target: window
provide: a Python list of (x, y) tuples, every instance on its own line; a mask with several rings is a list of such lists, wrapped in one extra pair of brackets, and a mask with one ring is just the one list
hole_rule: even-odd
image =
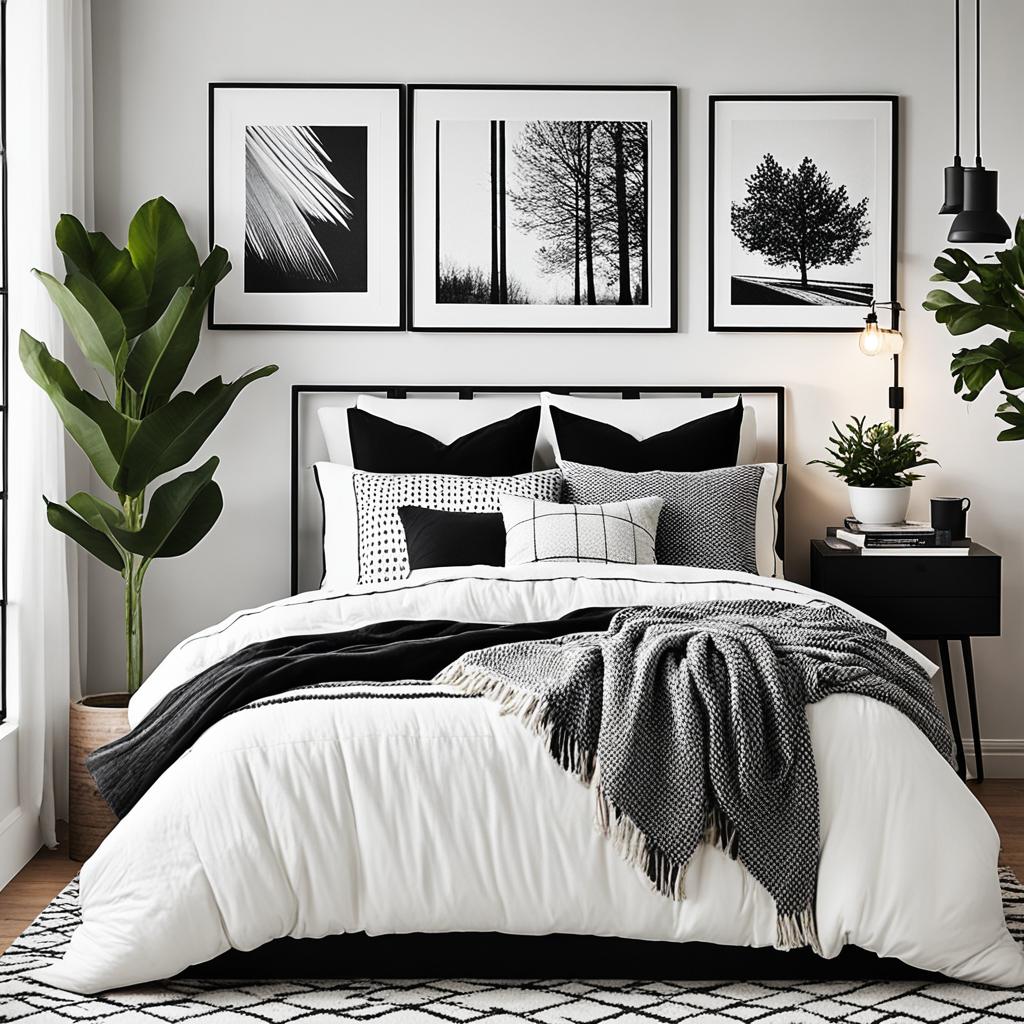
[(8, 524), (8, 336), (9, 332), (8, 311), (7, 167), (6, 78), (6, 0), (0, 0), (0, 724), (5, 720), (7, 712), (7, 586), (8, 567), (7, 548)]

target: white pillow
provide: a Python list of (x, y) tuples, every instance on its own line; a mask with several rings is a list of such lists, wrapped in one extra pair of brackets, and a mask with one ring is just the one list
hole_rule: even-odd
[[(568, 412), (614, 426), (642, 440), (707, 415), (735, 407), (737, 397), (692, 398), (646, 396), (638, 399), (600, 398), (584, 398), (543, 392), (540, 435), (551, 447), (556, 461), (560, 461), (556, 436), (551, 422), (550, 407), (555, 406)], [(751, 464), (757, 456), (757, 430), (754, 407), (744, 404), (737, 464)]]
[(558, 501), (561, 489), (561, 473), (557, 470), (511, 476), (481, 477), (435, 474), (398, 474), (361, 472), (349, 466), (320, 462), (313, 466), (323, 505), (325, 574), (321, 587), (345, 590), (360, 584), (387, 582), (408, 577), (409, 567), (405, 536), (398, 509), (410, 505), (449, 511), (500, 512), (499, 494), (512, 493), (547, 501)]
[[(501, 420), (523, 410), (542, 404), (537, 395), (485, 395), (469, 400), (446, 398), (427, 399), (423, 398), (389, 399), (360, 393), (355, 403), (356, 407), (391, 422), (421, 431), (447, 444), (472, 431)], [(316, 410), (331, 462), (352, 465), (352, 458), (346, 406), (324, 406)]]
[(664, 498), (656, 544), (657, 561), (661, 564), (679, 564), (753, 573), (781, 579), (784, 567), (775, 550), (778, 533), (778, 504), (784, 477), (784, 467), (773, 463), (730, 467), (699, 472), (652, 471), (628, 473), (566, 461), (562, 463), (565, 499), (574, 502), (606, 502), (655, 495)]
[(655, 564), (655, 546), (659, 515), (664, 501), (659, 496), (602, 504), (566, 504), (546, 502), (509, 494), (501, 494), (500, 503), (506, 534), (505, 566), (544, 562), (563, 562), (644, 565)]

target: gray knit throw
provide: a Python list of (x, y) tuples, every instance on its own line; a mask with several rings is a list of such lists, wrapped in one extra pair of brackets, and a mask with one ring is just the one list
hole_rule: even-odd
[(782, 950), (807, 945), (818, 951), (815, 903), (819, 848), (818, 790), (805, 706), (836, 693), (859, 694), (893, 706), (913, 721), (947, 760), (951, 759), (952, 738), (933, 699), (927, 673), (910, 657), (887, 642), (883, 631), (832, 605), (819, 602), (803, 605), (767, 600), (690, 603), (679, 607), (631, 608), (616, 613), (606, 632), (575, 634), (552, 640), (520, 642), (468, 652), (436, 677), (467, 692), (492, 698), (547, 740), (553, 758), (595, 791), (597, 824), (626, 859), (644, 871), (658, 892), (683, 900), (685, 869), (701, 841), (715, 844), (740, 861), (774, 898), (778, 917), (776, 946)]

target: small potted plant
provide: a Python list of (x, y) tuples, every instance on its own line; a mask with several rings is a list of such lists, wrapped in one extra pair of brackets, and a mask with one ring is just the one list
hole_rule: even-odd
[(130, 222), (127, 247), (120, 250), (101, 232), (88, 232), (76, 218), (65, 214), (56, 226), (56, 242), (65, 259), (64, 283), (48, 273), (36, 271), (103, 389), (97, 395), (80, 386), (69, 367), (51, 355), (44, 344), (22, 330), (19, 355), (29, 377), (47, 393), (71, 437), (85, 453), (112, 501), (82, 491), (61, 503), (44, 498), (48, 523), (120, 575), (123, 581), (126, 662), (123, 690), (91, 694), (72, 704), (70, 711), (70, 850), (72, 859), (85, 860), (112, 827), (115, 819), (98, 794), (84, 765), (88, 753), (128, 731), (126, 704), (143, 679), (142, 581), (155, 561), (186, 554), (208, 533), (221, 513), (223, 498), (213, 476), (219, 461), (213, 456), (198, 468), (171, 475), (194, 458), (244, 387), (276, 371), (277, 366), (263, 366), (226, 383), (218, 376), (194, 391), (179, 388), (198, 346), (203, 316), (215, 286), (231, 270), (227, 252), (217, 245), (202, 263), (177, 210), (162, 196), (145, 203)]
[(865, 428), (865, 417), (852, 417), (846, 428), (840, 428), (833, 422), (834, 435), (829, 440), (831, 447), (825, 447), (829, 459), (815, 459), (807, 464), (819, 464), (847, 483), (852, 514), (862, 523), (888, 525), (905, 521), (912, 484), (922, 476), (911, 471), (926, 465), (937, 464), (936, 460), (921, 456), (925, 442), (909, 434), (897, 433), (892, 424), (883, 422)]

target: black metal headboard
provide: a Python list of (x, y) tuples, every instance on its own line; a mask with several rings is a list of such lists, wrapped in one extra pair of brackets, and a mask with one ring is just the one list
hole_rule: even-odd
[[(722, 385), (632, 386), (604, 386), (584, 385), (576, 386), (526, 385), (522, 386), (412, 385), (362, 385), (295, 384), (291, 390), (291, 463), (290, 526), (290, 550), (291, 594), (298, 593), (300, 569), (299, 551), (300, 529), (300, 483), (305, 467), (300, 466), (301, 402), (304, 395), (346, 395), (373, 394), (395, 399), (433, 395), (448, 395), (463, 400), (470, 400), (479, 395), (538, 395), (543, 391), (561, 395), (618, 396), (625, 400), (637, 400), (645, 395), (678, 396), (695, 396), (703, 399), (726, 396), (773, 396), (775, 401), (777, 462), (785, 464), (785, 388), (781, 386)], [(784, 497), (779, 507), (779, 555), (784, 558)]]

